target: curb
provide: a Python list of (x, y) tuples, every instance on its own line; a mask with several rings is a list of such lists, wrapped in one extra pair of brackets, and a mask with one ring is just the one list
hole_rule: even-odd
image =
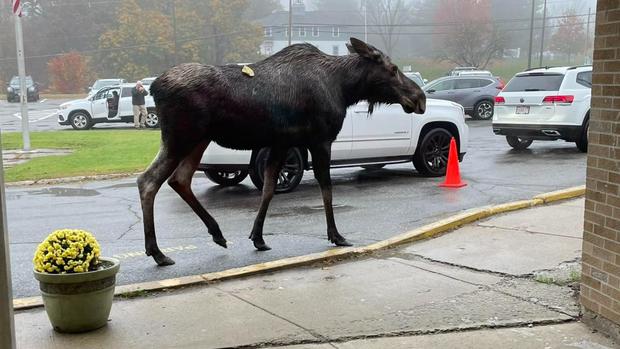
[[(222, 281), (230, 279), (244, 277), (289, 268), (297, 267), (328, 260), (335, 260), (368, 254), (387, 249), (411, 242), (438, 236), (459, 227), (494, 215), (547, 204), (558, 201), (579, 197), (585, 195), (585, 185), (560, 190), (536, 195), (532, 199), (516, 201), (497, 205), (471, 209), (395, 236), (385, 240), (358, 248), (336, 248), (322, 252), (276, 260), (222, 271), (163, 280), (117, 286), (115, 292), (115, 296), (130, 298), (138, 296), (143, 292), (151, 292)], [(42, 307), (43, 303), (40, 296), (14, 299), (13, 304), (14, 310), (21, 310)]]
[(54, 178), (50, 179), (30, 180), (23, 181), (9, 182), (5, 183), (6, 187), (26, 186), (37, 185), (45, 185), (56, 184), (71, 183), (87, 181), (102, 180), (125, 178), (142, 174), (142, 172), (137, 172), (135, 173), (124, 173), (114, 174), (94, 175), (90, 175), (70, 177)]

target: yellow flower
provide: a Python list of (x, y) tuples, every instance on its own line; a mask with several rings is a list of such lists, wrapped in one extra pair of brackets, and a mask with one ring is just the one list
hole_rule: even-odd
[(53, 231), (36, 249), (33, 259), (35, 270), (39, 272), (58, 273), (85, 272), (96, 266), (100, 252), (100, 247), (97, 241), (91, 233), (81, 230), (67, 229)]

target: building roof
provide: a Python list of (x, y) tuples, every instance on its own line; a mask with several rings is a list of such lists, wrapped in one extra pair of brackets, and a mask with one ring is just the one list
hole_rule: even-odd
[[(306, 25), (327, 25), (331, 26), (336, 25), (341, 27), (349, 25), (358, 25), (363, 24), (363, 20), (359, 14), (351, 13), (348, 12), (345, 14), (339, 12), (325, 11), (304, 11), (297, 12), (293, 11), (292, 22), (293, 26)], [(264, 26), (288, 26), (288, 11), (277, 11), (257, 21)]]

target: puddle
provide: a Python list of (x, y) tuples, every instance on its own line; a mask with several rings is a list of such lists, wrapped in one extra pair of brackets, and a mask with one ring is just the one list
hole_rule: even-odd
[[(291, 216), (304, 215), (324, 212), (323, 205), (316, 205), (314, 206), (305, 206), (293, 207), (286, 209), (279, 209), (279, 211), (268, 214), (269, 217), (282, 217)], [(334, 204), (333, 207), (334, 212), (339, 212), (350, 211), (354, 209), (354, 207), (348, 205), (340, 204)]]
[(66, 188), (52, 187), (30, 192), (27, 193), (30, 195), (48, 195), (60, 197), (85, 197), (101, 195), (98, 191), (90, 189), (70, 188)]

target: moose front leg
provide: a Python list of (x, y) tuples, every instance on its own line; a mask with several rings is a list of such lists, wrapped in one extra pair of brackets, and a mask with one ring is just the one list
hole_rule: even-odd
[(330, 175), (331, 147), (331, 142), (326, 142), (310, 149), (312, 157), (312, 162), (314, 174), (316, 179), (319, 183), (321, 190), (324, 206), (326, 216), (328, 240), (338, 246), (353, 246), (346, 239), (339, 234), (335, 222), (332, 203), (332, 187)]
[(266, 163), (264, 171), (262, 195), (259, 211), (255, 220), (252, 231), (249, 237), (253, 242), (256, 249), (260, 251), (266, 251), (272, 249), (264, 242), (263, 235), (263, 227), (265, 218), (269, 204), (274, 195), (277, 182), (278, 175), (280, 171), (286, 154), (288, 149), (275, 148), (271, 148), (267, 157)]

